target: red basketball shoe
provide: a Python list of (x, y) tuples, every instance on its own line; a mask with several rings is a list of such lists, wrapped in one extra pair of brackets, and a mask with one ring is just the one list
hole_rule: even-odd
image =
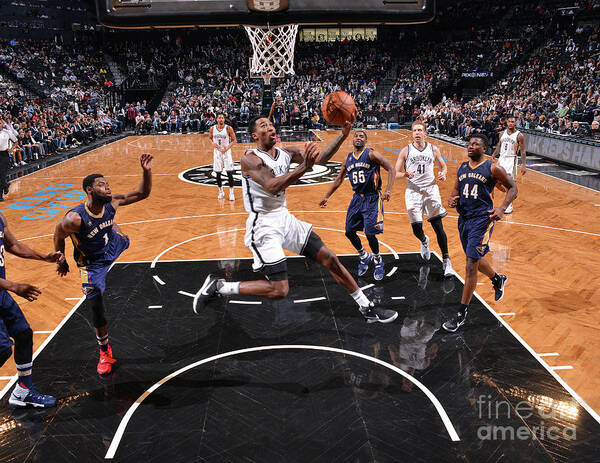
[(105, 375), (111, 373), (113, 368), (113, 365), (116, 361), (112, 354), (112, 350), (110, 346), (109, 346), (106, 352), (100, 350), (100, 358), (97, 367), (97, 372), (101, 375)]

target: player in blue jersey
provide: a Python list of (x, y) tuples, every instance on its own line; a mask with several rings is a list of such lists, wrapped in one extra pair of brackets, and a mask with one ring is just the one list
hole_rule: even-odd
[[(502, 219), (506, 209), (517, 196), (517, 187), (514, 181), (503, 168), (483, 158), (489, 144), (487, 137), (481, 133), (471, 136), (467, 149), (469, 161), (462, 163), (458, 170), (454, 188), (447, 204), (456, 208), (459, 214), (458, 225), (461, 242), (467, 258), (465, 283), (459, 311), (454, 317), (442, 325), (445, 330), (454, 332), (465, 323), (469, 304), (477, 284), (477, 271), (481, 272), (490, 278), (495, 291), (495, 301), (501, 301), (507, 277), (496, 273), (484, 256), (489, 252), (489, 244), (495, 222)], [(507, 189), (506, 196), (501, 206), (494, 208), (492, 194), (497, 182)]]
[(10, 291), (26, 299), (31, 302), (36, 300), (41, 293), (40, 289), (27, 283), (16, 283), (6, 279), (4, 251), (23, 258), (40, 260), (47, 262), (57, 262), (64, 259), (64, 255), (60, 251), (44, 255), (30, 248), (23, 243), (17, 240), (9, 230), (7, 222), (4, 216), (0, 213), (0, 367), (9, 359), (12, 353), (12, 342), (10, 338), (13, 337), (15, 348), (14, 357), (18, 374), (18, 381), (9, 399), (9, 404), (16, 407), (32, 406), (44, 408), (53, 406), (57, 403), (54, 397), (41, 394), (35, 389), (32, 380), (33, 333), (21, 309), (9, 293)]
[[(74, 248), (74, 257), (81, 274), (83, 291), (86, 297), (84, 304), (92, 314), (93, 324), (100, 350), (100, 358), (96, 370), (100, 375), (111, 373), (115, 361), (108, 339), (108, 332), (103, 299), (106, 276), (110, 267), (124, 250), (129, 247), (129, 239), (114, 222), (114, 217), (118, 207), (131, 204), (147, 198), (150, 194), (152, 185), (151, 169), (153, 156), (149, 154), (142, 154), (140, 161), (143, 172), (142, 182), (137, 190), (123, 195), (112, 195), (109, 184), (101, 174), (91, 174), (84, 178), (82, 186), (87, 195), (87, 201), (79, 205), (67, 213), (63, 219), (57, 224), (54, 236), (55, 249), (64, 253), (66, 237), (71, 236)], [(63, 260), (57, 264), (57, 271), (62, 277), (68, 273), (69, 269), (67, 261)]]
[[(365, 275), (370, 263), (374, 261), (374, 279), (382, 280), (385, 273), (383, 260), (379, 254), (379, 243), (376, 235), (383, 232), (383, 201), (389, 201), (396, 174), (395, 168), (388, 160), (375, 150), (365, 147), (368, 139), (366, 131), (356, 129), (353, 140), (354, 151), (349, 153), (337, 177), (329, 190), (319, 204), (322, 208), (326, 207), (327, 202), (330, 197), (339, 187), (347, 174), (354, 193), (348, 208), (346, 219), (345, 234), (359, 254), (358, 276)], [(363, 229), (373, 254), (366, 253), (356, 231), (362, 231)], [(381, 193), (381, 184), (380, 167), (384, 168), (388, 173), (386, 190)]]

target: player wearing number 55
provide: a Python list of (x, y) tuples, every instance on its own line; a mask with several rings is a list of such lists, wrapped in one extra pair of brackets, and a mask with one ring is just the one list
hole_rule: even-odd
[[(88, 311), (92, 313), (94, 329), (100, 349), (100, 357), (97, 367), (98, 374), (108, 374), (112, 372), (115, 359), (108, 341), (108, 333), (103, 298), (107, 273), (110, 267), (129, 246), (129, 238), (123, 234), (114, 219), (118, 207), (131, 204), (147, 198), (150, 194), (152, 185), (151, 169), (153, 156), (149, 154), (141, 154), (140, 161), (143, 172), (142, 181), (138, 189), (123, 195), (112, 195), (108, 181), (100, 174), (91, 174), (83, 179), (82, 187), (87, 195), (87, 200), (68, 212), (56, 227), (54, 237), (55, 250), (64, 253), (66, 237), (71, 236), (74, 248), (74, 259), (80, 271), (83, 291), (86, 297), (84, 303)], [(66, 259), (57, 263), (57, 271), (60, 276), (64, 276), (70, 271)]]

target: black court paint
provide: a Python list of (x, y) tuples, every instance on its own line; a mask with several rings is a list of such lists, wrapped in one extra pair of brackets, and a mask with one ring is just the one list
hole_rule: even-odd
[[(229, 300), (257, 300), (238, 295), (214, 300), (201, 315), (193, 315), (190, 297), (177, 292), (194, 294), (208, 272), (218, 272), (233, 279), (255, 278), (250, 260), (159, 262), (154, 270), (146, 263), (116, 264), (109, 274), (106, 296), (111, 344), (119, 365), (113, 376), (100, 379), (96, 373), (97, 347), (87, 313), (80, 307), (36, 359), (33, 378), (41, 391), (57, 396), (59, 407), (46, 411), (10, 409), (5, 396), (0, 403), (0, 461), (102, 461), (124, 414), (145, 390), (167, 375), (194, 362), (221, 353), (256, 346), (291, 344), (327, 346), (362, 353), (396, 366), (422, 382), (440, 401), (462, 440), (453, 443), (431, 401), (409, 380), (375, 363), (331, 352), (294, 350), (255, 352), (224, 358), (185, 372), (151, 394), (132, 416), (113, 461), (124, 462), (349, 462), (599, 462), (600, 426), (479, 301), (474, 301), (466, 327), (454, 335), (441, 331), (441, 322), (456, 309), (463, 284), (455, 277), (443, 279), (440, 261), (425, 264), (417, 254), (385, 256), (387, 270), (399, 266), (393, 276), (375, 283), (371, 271), (358, 285), (376, 284), (365, 292), (376, 303), (399, 310), (399, 317), (392, 325), (366, 324), (352, 300), (322, 268), (301, 258), (289, 258), (290, 295), (279, 301), (262, 300), (262, 305), (231, 304)], [(357, 257), (341, 257), (342, 262), (355, 274)], [(151, 277), (157, 272), (169, 284), (157, 285)], [(294, 304), (294, 301), (318, 297), (327, 299)], [(162, 305), (160, 311), (147, 308)]]

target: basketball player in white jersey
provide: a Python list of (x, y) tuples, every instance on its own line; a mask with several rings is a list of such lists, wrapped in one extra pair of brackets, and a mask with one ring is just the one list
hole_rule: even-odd
[[(321, 151), (315, 142), (305, 144), (305, 149), (291, 146), (284, 149), (275, 146), (277, 134), (273, 123), (266, 117), (252, 118), (247, 129), (258, 146), (247, 151), (241, 158), (243, 181), (244, 207), (249, 214), (246, 224), (245, 244), (253, 254), (253, 271), (264, 271), (267, 280), (228, 282), (211, 274), (206, 279), (194, 299), (193, 306), (194, 312), (199, 313), (205, 306), (210, 298), (218, 294), (224, 295), (241, 294), (266, 297), (270, 299), (279, 299), (288, 295), (289, 287), (285, 249), (307, 257), (326, 267), (338, 284), (345, 288), (357, 303), (360, 311), (368, 323), (378, 322), (389, 323), (397, 318), (397, 312), (375, 306), (365, 295), (334, 253), (325, 246), (310, 224), (302, 221), (293, 216), (286, 207), (286, 188), (294, 183), (316, 164), (324, 165), (339, 148), (350, 132), (353, 121), (347, 121), (338, 137)], [(290, 170), (291, 161), (298, 164), (294, 170)]]
[(397, 178), (405, 177), (407, 182), (405, 197), (407, 212), (414, 234), (421, 242), (421, 257), (426, 260), (430, 259), (429, 239), (424, 233), (422, 224), (425, 213), (436, 234), (443, 258), (443, 270), (445, 276), (451, 275), (453, 271), (448, 251), (447, 237), (443, 227), (442, 220), (447, 214), (442, 202), (434, 171), (434, 163), (438, 164), (440, 170), (437, 177), (438, 181), (446, 181), (447, 167), (438, 148), (425, 141), (427, 129), (423, 121), (418, 120), (412, 123), (413, 143), (404, 148), (399, 154), (396, 165)]
[(216, 176), (217, 185), (219, 189), (218, 199), (224, 198), (224, 194), (222, 186), (221, 174), (224, 169), (227, 173), (230, 188), (229, 201), (235, 201), (233, 171), (234, 171), (231, 147), (237, 142), (234, 130), (231, 126), (225, 124), (225, 117), (223, 113), (217, 114), (217, 124), (212, 126), (209, 131), (209, 138), (213, 144), (213, 171)]
[[(507, 128), (503, 132), (492, 156), (494, 158), (499, 155), (498, 165), (502, 167), (511, 178), (516, 179), (517, 158), (520, 150), (521, 160), (521, 176), (525, 175), (526, 171), (526, 151), (525, 147), (524, 136), (520, 131), (516, 129), (516, 120), (513, 115), (507, 119), (506, 124)], [(513, 212), (513, 202), (506, 209), (505, 214), (509, 214)], [(501, 185), (497, 186), (502, 190)]]

